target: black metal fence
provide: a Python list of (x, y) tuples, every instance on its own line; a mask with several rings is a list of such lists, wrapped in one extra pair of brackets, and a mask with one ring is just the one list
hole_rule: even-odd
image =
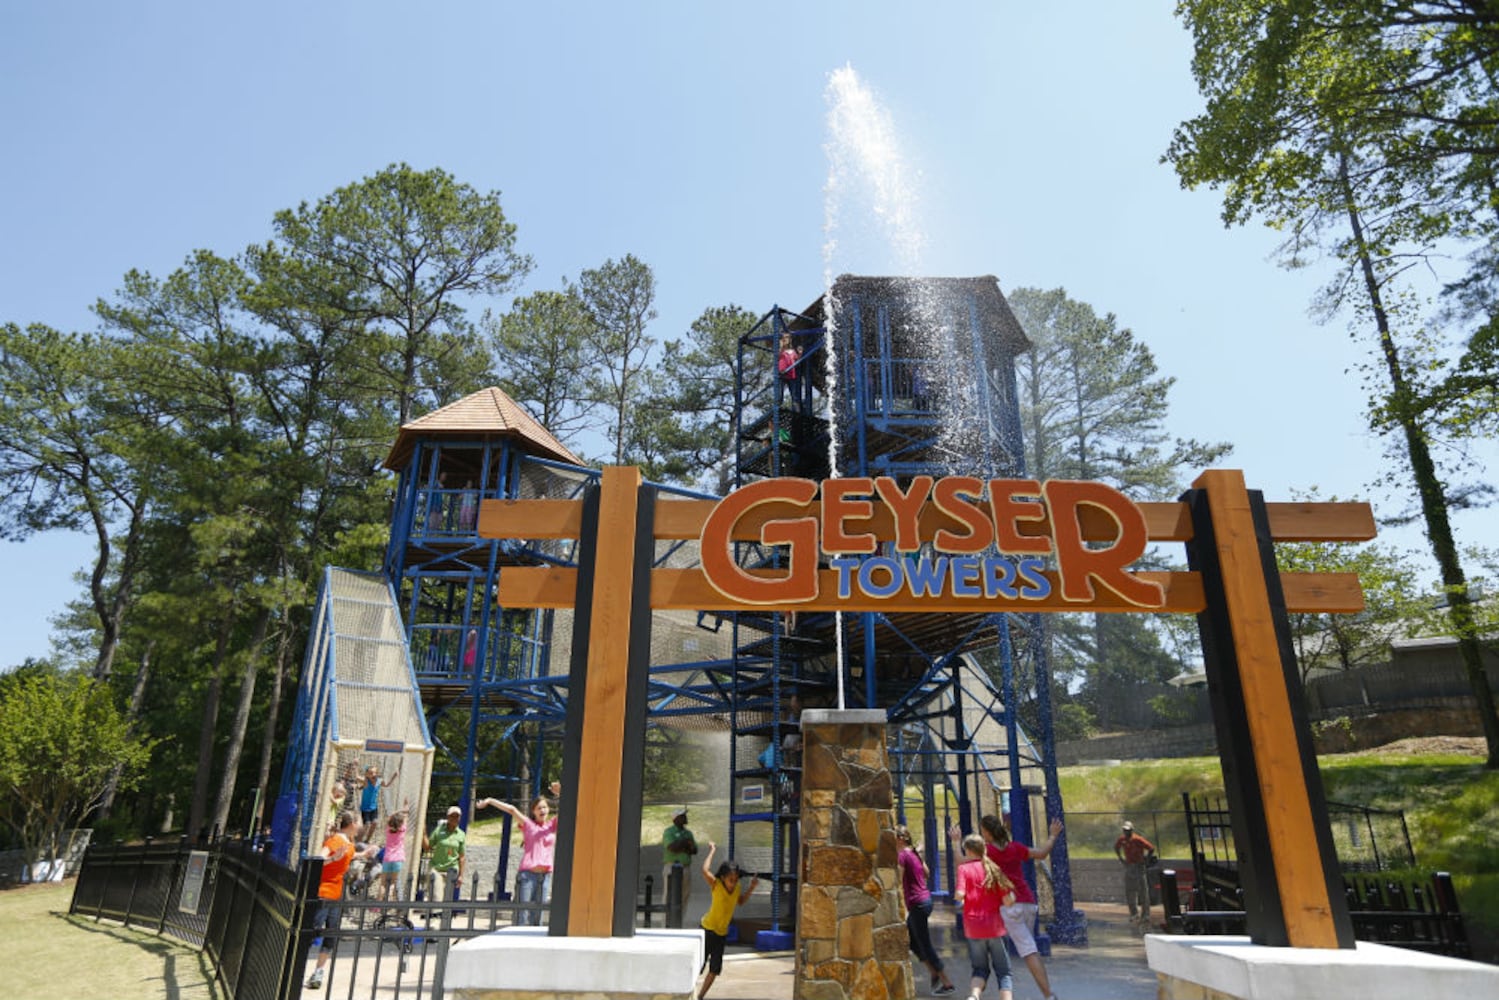
[(200, 888), (210, 887), (217, 873), (219, 852), (210, 848), (200, 852), (200, 860), (192, 858), (193, 852), (185, 838), (180, 841), (127, 846), (92, 844), (86, 851), (78, 873), (69, 913), (111, 919), (131, 926), (168, 934), (201, 948), (208, 923), (206, 895), (184, 901), (181, 895), (191, 862), (197, 870), (195, 877)]
[[(80, 867), (69, 912), (170, 935), (200, 948), (211, 958), (219, 983), (232, 1000), (297, 1000), (322, 941), (312, 926), (322, 862), (313, 858), (290, 870), (244, 841), (218, 841), (195, 848), (186, 841), (89, 848)], [(519, 923), (546, 924), (550, 905), (538, 902), (521, 903), (491, 891), (481, 900), (477, 876), (468, 884), (469, 898), (435, 902), (431, 873), (423, 873), (416, 901), (377, 898), (370, 880), (349, 882), (334, 946), (329, 949), (321, 989), (326, 996), (375, 995), (401, 1000), (440, 1000), (443, 996), (447, 950), (453, 943)], [(640, 925), (682, 926), (680, 869), (672, 871), (664, 898), (657, 898), (655, 876), (646, 876), (636, 907)]]
[(170, 935), (202, 949), (211, 958), (219, 984), (233, 1000), (283, 1000), (300, 995), (299, 975), (307, 949), (307, 940), (297, 932), (310, 913), (307, 903), (315, 895), (322, 861), (306, 861), (297, 871), (285, 868), (247, 842), (221, 840), (195, 848), (185, 840), (127, 846), (92, 846), (83, 856), (69, 913), (115, 920), (126, 925)]
[[(1451, 875), (1440, 871), (1429, 876), (1413, 873), (1415, 859), (1403, 813), (1338, 803), (1329, 803), (1329, 819), (1356, 939), (1464, 958), (1472, 955)], [(1177, 870), (1161, 871), (1161, 897), (1168, 932), (1206, 934), (1245, 933), (1244, 894), (1234, 846), (1230, 813), (1221, 800), (1194, 799), (1188, 792), (1182, 794), (1193, 867), (1191, 889), (1184, 893)]]
[[(1359, 874), (1344, 877), (1344, 885), (1356, 939), (1460, 958), (1471, 958), (1472, 952), (1449, 872), (1436, 872), (1430, 878)], [(1241, 907), (1223, 906), (1223, 894), (1210, 901), (1202, 889), (1202, 875), (1184, 903), (1175, 870), (1167, 869), (1161, 873), (1162, 900), (1168, 934), (1245, 934), (1247, 917)]]

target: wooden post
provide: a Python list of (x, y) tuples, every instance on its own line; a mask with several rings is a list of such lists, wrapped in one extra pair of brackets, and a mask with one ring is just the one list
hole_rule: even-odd
[(1199, 620), (1226, 792), (1229, 799), (1251, 939), (1257, 944), (1317, 948), (1352, 948), (1355, 939), (1342, 887), (1310, 731), (1298, 689), (1300, 684), (1263, 498), (1247, 490), (1241, 471), (1222, 470), (1203, 472), (1185, 498), (1192, 510), (1194, 532), (1188, 547), (1189, 566), (1201, 574), (1206, 605)]
[(649, 579), (653, 548), (654, 488), (644, 487), (638, 468), (612, 467), (604, 469), (599, 487), (586, 501), (579, 543), (580, 556), (567, 725), (564, 741), (563, 810), (558, 836), (551, 934), (555, 936), (632, 937), (638, 874), (638, 841), (650, 639)]

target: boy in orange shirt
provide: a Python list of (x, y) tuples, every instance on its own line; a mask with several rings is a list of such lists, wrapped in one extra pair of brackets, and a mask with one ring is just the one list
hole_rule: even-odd
[[(313, 928), (321, 931), (321, 943), (314, 971), (305, 986), (310, 989), (321, 989), (324, 979), (324, 969), (336, 944), (336, 932), (340, 925), (341, 913), (339, 902), (343, 897), (344, 877), (350, 865), (358, 854), (353, 840), (360, 830), (360, 823), (353, 811), (345, 810), (338, 814), (335, 831), (325, 840), (319, 852), (324, 861), (318, 893), (320, 905), (314, 916)], [(366, 851), (364, 856), (373, 856), (374, 851), (373, 847)]]

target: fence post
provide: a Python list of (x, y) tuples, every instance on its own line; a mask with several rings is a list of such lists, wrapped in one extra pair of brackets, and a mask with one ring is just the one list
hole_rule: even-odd
[(1182, 933), (1183, 923), (1177, 877), (1177, 872), (1173, 869), (1163, 869), (1160, 873), (1161, 902), (1164, 911), (1166, 927), (1169, 933)]
[(137, 854), (137, 860), (132, 877), (130, 891), (126, 904), (124, 921), (125, 926), (130, 926), (133, 913), (133, 908), (139, 884), (141, 868), (146, 864), (149, 855), (152, 842), (152, 838), (146, 837), (144, 841), (144, 850)]
[[(242, 982), (251, 944), (254, 939), (255, 929), (260, 919), (260, 902), (263, 883), (263, 873), (266, 857), (263, 853), (250, 851), (248, 841), (241, 841), (235, 866), (247, 870), (246, 855), (257, 859), (254, 868), (249, 896), (250, 900), (250, 913), (244, 922), (245, 928), (241, 941), (235, 978), (234, 997), (244, 996), (242, 989)], [(224, 846), (226, 851), (230, 845), (227, 841)], [(246, 875), (252, 874), (246, 871)]]
[[(653, 905), (653, 892), (655, 880), (654, 875), (648, 874), (644, 878), (644, 905), (643, 909), (644, 917), (644, 926), (649, 929), (652, 925)], [(663, 920), (665, 916), (663, 912)]]
[(301, 994), (301, 972), (305, 966), (311, 939), (309, 924), (315, 911), (323, 861), (320, 857), (302, 860), (297, 869), (298, 874), (286, 948), (283, 954), (283, 964), (276, 994), (277, 1000), (297, 1000)]
[(121, 847), (120, 839), (115, 839), (110, 857), (110, 862), (106, 870), (107, 874), (96, 903), (95, 916), (96, 923), (100, 920), (105, 897), (118, 863), (118, 858)]
[(1443, 871), (1433, 873), (1432, 879), (1434, 894), (1438, 912), (1444, 914), (1452, 914), (1460, 912), (1455, 890), (1450, 873)]
[[(450, 940), (449, 936), (453, 911), (453, 901), (444, 899), (438, 901), (442, 907), (439, 918), (439, 928), (441, 935), (437, 941), (438, 949), (434, 964), (433, 981), (430, 995), (434, 997), (443, 997), (445, 990), (444, 986), (446, 961)], [(431, 922), (429, 917), (428, 923), (429, 927)]]
[(684, 873), (684, 867), (678, 863), (674, 863), (667, 877), (665, 905), (666, 903), (665, 927), (680, 929), (683, 921), (682, 892)]

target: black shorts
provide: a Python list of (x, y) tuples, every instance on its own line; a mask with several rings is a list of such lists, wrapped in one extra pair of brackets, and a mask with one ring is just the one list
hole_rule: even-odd
[(341, 925), (341, 908), (338, 901), (328, 900), (320, 900), (319, 906), (314, 915), (312, 926), (315, 931), (321, 931), (321, 950), (331, 950), (335, 947), (337, 939), (337, 932)]
[(374, 823), (378, 816), (378, 809), (361, 810), (361, 819), (363, 824), (368, 825)]
[(727, 941), (726, 937), (706, 928), (702, 928), (705, 936), (705, 958), (704, 965), (707, 970), (715, 975), (721, 974), (723, 966), (725, 948)]

